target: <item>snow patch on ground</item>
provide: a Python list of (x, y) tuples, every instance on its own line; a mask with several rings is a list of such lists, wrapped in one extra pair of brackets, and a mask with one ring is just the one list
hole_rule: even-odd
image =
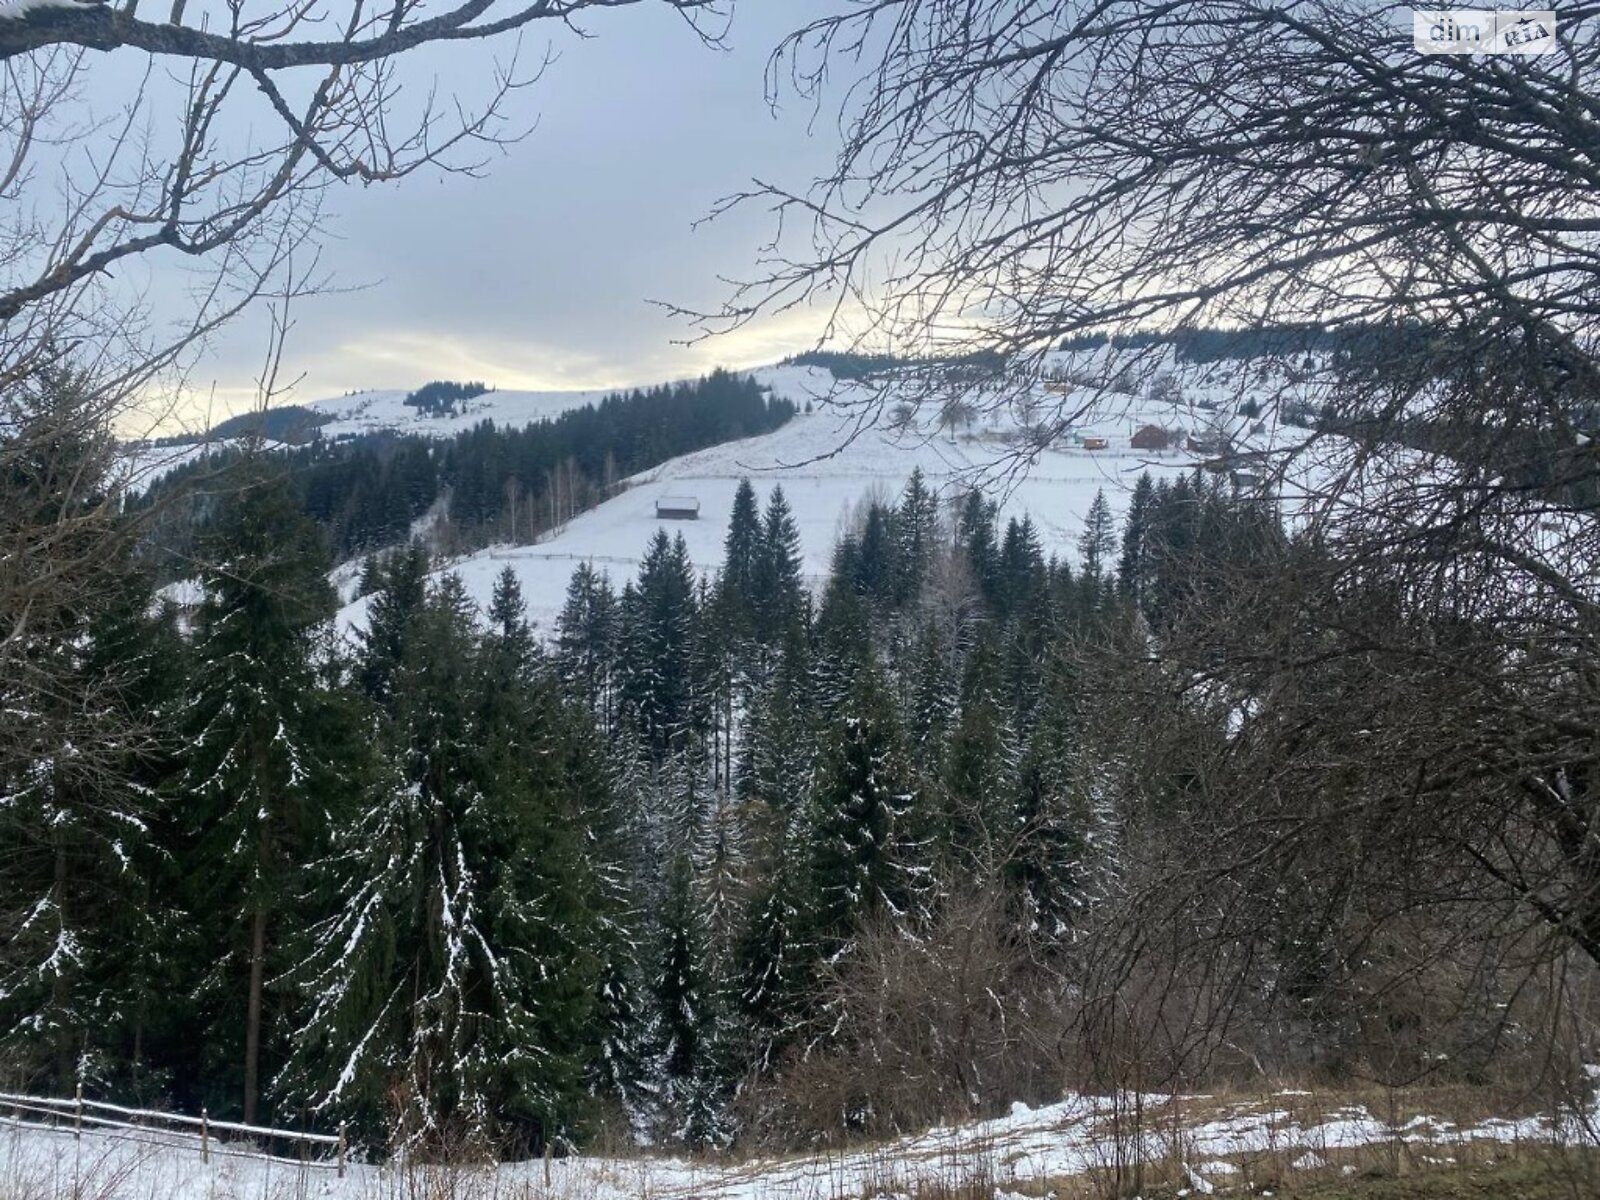
[[(1032, 1109), (1020, 1105), (1000, 1119), (938, 1129), (859, 1151), (727, 1163), (663, 1157), (610, 1158), (579, 1156), (554, 1161), (507, 1164), (482, 1174), (484, 1195), (539, 1194), (585, 1200), (828, 1200), (832, 1198), (910, 1196), (922, 1182), (991, 1180), (998, 1200), (1011, 1200), (1019, 1189), (1141, 1158), (1155, 1164), (1180, 1155), (1193, 1192), (1207, 1195), (1241, 1171), (1228, 1157), (1279, 1153), (1300, 1169), (1321, 1169), (1330, 1151), (1394, 1142), (1438, 1149), (1441, 1155), (1465, 1141), (1522, 1142), (1581, 1141), (1587, 1136), (1576, 1119), (1559, 1127), (1549, 1120), (1495, 1121), (1460, 1129), (1438, 1121), (1392, 1128), (1360, 1107), (1340, 1111), (1327, 1121), (1302, 1125), (1285, 1112), (1212, 1108), (1214, 1114), (1171, 1137), (1171, 1125), (1157, 1117), (1142, 1136), (1117, 1139), (1113, 1132), (1131, 1111), (1130, 1098), (1070, 1096), (1059, 1103)], [(94, 1179), (97, 1200), (141, 1200), (152, 1195), (187, 1200), (315, 1195), (345, 1200), (375, 1200), (401, 1194), (415, 1183), (404, 1167), (352, 1165), (345, 1176), (258, 1157), (224, 1157), (214, 1145), (211, 1162), (202, 1162), (195, 1147), (136, 1141), (19, 1126), (0, 1121), (0, 1171), (19, 1195), (62, 1196), (77, 1183)], [(449, 1194), (474, 1195), (470, 1178), (456, 1183)], [(1150, 1096), (1143, 1102), (1148, 1112), (1169, 1098)]]

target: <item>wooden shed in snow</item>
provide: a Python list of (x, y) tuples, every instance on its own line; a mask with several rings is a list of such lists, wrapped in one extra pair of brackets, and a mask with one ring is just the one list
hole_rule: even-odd
[(656, 502), (656, 518), (662, 520), (698, 520), (700, 505), (698, 498), (677, 496), (679, 497), (659, 497)]

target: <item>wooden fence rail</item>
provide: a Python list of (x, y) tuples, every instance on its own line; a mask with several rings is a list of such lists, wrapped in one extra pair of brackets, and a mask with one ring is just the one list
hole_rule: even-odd
[[(212, 1120), (204, 1108), (198, 1118), (182, 1114), (138, 1109), (83, 1098), (81, 1085), (70, 1099), (0, 1092), (0, 1115), (14, 1124), (64, 1131), (68, 1125), (76, 1139), (87, 1129), (97, 1134), (169, 1146), (196, 1148), (205, 1163), (214, 1155), (255, 1159), (336, 1171), (341, 1178), (345, 1173), (348, 1149), (347, 1128), (342, 1122), (336, 1135), (323, 1134)], [(292, 1158), (270, 1152), (276, 1146), (295, 1146), (297, 1157)], [(332, 1151), (332, 1158), (313, 1156), (314, 1147)], [(258, 1145), (247, 1149), (247, 1141)]]

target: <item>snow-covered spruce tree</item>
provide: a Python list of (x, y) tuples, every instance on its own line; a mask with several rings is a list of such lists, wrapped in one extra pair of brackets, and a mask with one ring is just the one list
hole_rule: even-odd
[(767, 647), (781, 642), (785, 631), (800, 615), (802, 594), (800, 539), (790, 506), (780, 487), (774, 486), (763, 519), (754, 576), (754, 593), (752, 599), (757, 640)]
[[(128, 748), (134, 732), (122, 721), (113, 680), (92, 679), (85, 633), (101, 611), (105, 580), (127, 566), (125, 552), (107, 565), (107, 547), (118, 547), (117, 522), (107, 487), (114, 442), (89, 398), (87, 381), (49, 371), (28, 379), (25, 372), (0, 389), (0, 714), (0, 967), (0, 1032), (23, 1068), (69, 1078), (88, 1015), (84, 987), (89, 972), (86, 913), (77, 910), (78, 871), (94, 863), (75, 851), (99, 846), (99, 865), (114, 880), (120, 872), (110, 845), (133, 834), (141, 805), (119, 793), (115, 765)], [(106, 822), (99, 817), (120, 813), (132, 820)]]
[(732, 786), (734, 743), (740, 724), (735, 701), (740, 664), (747, 659), (740, 645), (721, 624), (721, 589), (702, 576), (696, 585), (695, 616), (691, 632), (689, 720), (694, 757), (705, 764), (707, 788), (718, 797), (726, 797)]
[(585, 705), (603, 731), (611, 733), (614, 723), (618, 603), (607, 576), (594, 570), (588, 562), (580, 562), (570, 579), (562, 612), (557, 621), (556, 662), (564, 686)]
[(698, 830), (694, 852), (697, 881), (703, 900), (708, 949), (713, 962), (720, 968), (729, 961), (743, 915), (744, 882), (748, 875), (748, 833), (742, 808), (727, 793), (713, 792), (708, 805), (703, 828)]
[(959, 507), (956, 524), (957, 544), (966, 559), (974, 580), (985, 598), (993, 606), (997, 604), (999, 584), (999, 551), (997, 531), (997, 505), (975, 489), (966, 494)]
[(536, 1146), (574, 1131), (585, 1113), (585, 1074), (596, 1051), (593, 1015), (599, 967), (593, 953), (597, 886), (570, 780), (558, 704), (552, 689), (530, 673), (522, 617), (508, 587), (498, 588), (496, 630), (481, 640), (458, 578), (449, 575), (431, 593), (417, 617), (394, 681), (394, 712), (360, 812), (322, 868), (327, 894), (340, 902), (313, 930), (311, 950), (292, 974), (306, 1000), (281, 1086), (314, 1111), (347, 1116), (366, 1133), (419, 1153), (440, 1153), (464, 1144), (503, 1150)]
[(1116, 546), (1114, 521), (1102, 488), (1097, 490), (1086, 515), (1078, 544), (1085, 574), (1098, 579), (1110, 565), (1110, 557)]
[(656, 1075), (656, 1121), (659, 1134), (691, 1147), (725, 1143), (733, 1133), (726, 1105), (731, 1091), (731, 1046), (724, 1041), (725, 1023), (706, 930), (706, 915), (689, 853), (676, 854), (668, 867), (662, 904), (655, 930), (657, 954), (652, 983), (653, 1018), (650, 1041)]
[(793, 797), (776, 818), (738, 950), (740, 1005), (749, 1023), (750, 1057), (759, 1070), (775, 1067), (783, 1051), (800, 1038), (816, 956), (817, 895), (813, 874), (813, 812), (801, 780), (795, 779), (786, 787)]
[(895, 529), (898, 539), (897, 571), (894, 587), (895, 604), (903, 606), (915, 600), (931, 568), (938, 530), (938, 496), (929, 486), (920, 469), (916, 467), (909, 478), (902, 495)]
[(1031, 598), (1045, 587), (1047, 580), (1045, 560), (1031, 518), (1025, 515), (1020, 520), (1013, 518), (1008, 521), (1000, 549), (999, 612), (1002, 619), (1013, 619), (1023, 611)]
[(858, 667), (848, 701), (823, 738), (813, 796), (815, 813), (813, 863), (819, 949), (834, 958), (847, 949), (860, 922), (871, 916), (885, 916), (909, 929), (924, 921), (931, 898), (927, 817), (923, 811), (919, 785), (879, 669), (870, 658)]
[(753, 634), (758, 590), (758, 578), (763, 569), (764, 546), (762, 525), (754, 490), (748, 478), (742, 478), (736, 491), (724, 545), (724, 563), (720, 581), (720, 607), (727, 624), (726, 633), (738, 640)]
[(167, 601), (152, 608), (148, 577), (136, 569), (127, 573), (90, 635), (88, 669), (95, 677), (120, 679), (117, 695), (131, 726), (140, 732), (126, 758), (116, 765), (116, 777), (127, 794), (144, 802), (140, 810), (106, 813), (121, 827), (129, 815), (145, 819), (137, 835), (108, 844), (119, 871), (96, 870), (93, 885), (105, 903), (104, 918), (97, 921), (101, 951), (95, 1033), (86, 1042), (77, 1067), (82, 1079), (111, 1093), (141, 1099), (170, 1078), (163, 1049), (191, 1038), (188, 1005), (174, 994), (173, 981), (185, 967), (178, 954), (188, 917), (183, 908), (183, 868), (172, 849), (182, 844), (182, 814), (163, 798), (162, 787), (180, 767), (184, 746), (176, 735), (189, 681), (189, 648), (182, 635), (176, 607)]
[(810, 657), (805, 632), (796, 624), (785, 639), (772, 677), (763, 691), (751, 700), (739, 794), (760, 804), (755, 819), (759, 827), (769, 823), (760, 811), (780, 815), (794, 811), (804, 797), (815, 749), (809, 717), (811, 698)]
[(829, 579), (818, 612), (815, 632), (816, 652), (812, 662), (815, 701), (821, 715), (831, 717), (845, 708), (850, 696), (856, 673), (872, 654), (869, 610), (864, 598), (846, 576), (836, 572)]
[(1065, 934), (1083, 903), (1081, 881), (1091, 830), (1086, 767), (1080, 762), (1079, 705), (1076, 676), (1069, 659), (1057, 654), (1043, 668), (1037, 716), (1023, 745), (1015, 777), (1014, 825), (1009, 835), (1010, 858), (1006, 865), (1007, 876), (1024, 890), (1028, 903), (1030, 924), (1050, 938)]
[(626, 721), (651, 756), (658, 761), (670, 751), (686, 746), (691, 736), (695, 688), (693, 676), (696, 585), (683, 538), (670, 539), (659, 529), (646, 551), (636, 586), (624, 592), (620, 616), (621, 707)]
[(887, 608), (895, 604), (897, 583), (902, 573), (902, 549), (898, 532), (899, 512), (874, 501), (869, 504), (859, 537), (850, 545), (842, 544), (836, 557), (834, 577), (847, 584), (855, 593), (871, 600), (876, 606)]
[(292, 903), (294, 873), (319, 844), (327, 827), (326, 800), (334, 790), (326, 711), (327, 700), (313, 662), (314, 634), (334, 614), (335, 596), (325, 577), (325, 553), (320, 530), (300, 512), (285, 477), (257, 470), (229, 498), (206, 543), (205, 596), (198, 618), (192, 698), (182, 721), (192, 740), (175, 791), (186, 807), (191, 841), (190, 904), (201, 944), (216, 955), (197, 994), (207, 1029), (208, 1053), (222, 1078), (236, 1083), (245, 1121), (257, 1119), (263, 1046), (277, 1031), (277, 1016), (268, 985), (283, 967), (284, 915)]
[(595, 1006), (602, 964), (596, 953), (609, 900), (588, 830), (603, 798), (590, 789), (597, 783), (573, 737), (558, 681), (539, 655), (514, 573), (507, 567), (496, 583), (489, 611), (490, 635), (482, 642), (478, 706), (486, 753), (486, 793), (497, 805), (480, 854), (498, 873), (491, 942), (523, 977), (538, 1050), (537, 1071), (517, 1079), (509, 1112), (502, 1100), (500, 1116), (536, 1121), (527, 1131), (538, 1142), (575, 1133), (588, 1113), (584, 1091), (599, 1044)]
[(994, 866), (994, 854), (1005, 854), (1014, 823), (1010, 803), (1015, 792), (1016, 764), (1015, 740), (1001, 696), (1001, 672), (993, 632), (983, 628), (966, 664), (960, 690), (960, 712), (949, 737), (943, 784), (946, 803), (941, 834), (949, 857), (965, 875)]
[(908, 733), (912, 747), (925, 772), (932, 774), (940, 771), (950, 726), (956, 713), (958, 696), (955, 681), (951, 678), (950, 656), (937, 624), (929, 620), (922, 625), (915, 649), (914, 674), (910, 689), (910, 710), (907, 716)]
[(99, 715), (108, 728), (122, 731), (121, 753), (106, 745), (92, 765), (70, 743), (40, 754), (26, 772), (0, 780), (1, 911), (10, 914), (0, 955), (0, 1048), (35, 1088), (63, 1095), (80, 1079), (117, 1088), (138, 1078), (151, 1025), (176, 1007), (169, 996), (174, 912), (156, 898), (162, 882), (159, 803), (153, 790), (170, 766), (171, 739), (163, 739), (183, 692), (183, 647), (169, 610), (152, 616), (149, 580), (125, 559), (115, 593), (98, 597), (100, 611), (84, 613), (78, 636), (54, 643), (55, 670), (68, 691), (57, 699)]
[[(1057, 560), (1031, 574), (1033, 581), (1024, 587), (1012, 617), (997, 633), (1002, 640), (1003, 699), (1014, 733), (1025, 738), (1038, 720), (1044, 672), (1061, 657), (1063, 636), (1067, 627), (1063, 624), (1054, 579), (1071, 580), (1066, 567)], [(1098, 588), (1092, 595), (1100, 600), (1109, 598)]]
[[(562, 735), (559, 745), (559, 770), (573, 801), (575, 826), (582, 830), (584, 851), (591, 866), (594, 892), (588, 906), (592, 920), (589, 949), (596, 978), (591, 1056), (586, 1075), (589, 1092), (600, 1101), (596, 1120), (603, 1124), (596, 1133), (604, 1139), (614, 1114), (612, 1104), (620, 1108), (626, 1130), (643, 1134), (648, 1120), (648, 1052), (645, 1041), (649, 1015), (641, 928), (644, 924), (637, 870), (640, 859), (637, 796), (640, 791), (638, 765), (618, 754), (607, 729), (597, 721), (583, 692), (574, 693), (558, 653), (557, 661), (546, 666), (548, 684), (561, 694)], [(609, 586), (602, 575), (597, 582), (609, 597)]]
[(363, 689), (368, 697), (386, 706), (393, 704), (395, 676), (405, 655), (412, 622), (424, 602), (429, 559), (426, 548), (418, 541), (383, 558), (381, 569), (373, 570), (371, 582), (376, 585), (368, 604), (367, 627), (363, 635), (359, 677)]

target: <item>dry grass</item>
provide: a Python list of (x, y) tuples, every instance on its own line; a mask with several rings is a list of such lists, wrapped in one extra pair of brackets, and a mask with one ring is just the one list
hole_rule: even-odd
[[(1591, 1200), (1600, 1195), (1600, 1150), (1540, 1147), (1494, 1147), (1467, 1161), (1450, 1157), (1427, 1161), (1423, 1155), (1398, 1172), (1371, 1154), (1356, 1152), (1333, 1153), (1325, 1164), (1314, 1168), (1297, 1168), (1287, 1161), (1271, 1164), (1258, 1162), (1235, 1177), (1211, 1181), (1217, 1196), (1274, 1197), (1278, 1200)], [(1063, 1200), (1120, 1200), (1136, 1196), (1144, 1200), (1183, 1200), (1201, 1194), (1194, 1179), (1175, 1163), (1150, 1164), (1141, 1180), (1119, 1179), (1100, 1173), (1066, 1179), (1032, 1181), (1015, 1189), (997, 1192), (992, 1181), (981, 1177), (870, 1193), (877, 1196), (900, 1195), (915, 1200), (995, 1200), (998, 1196)]]
[[(866, 1191), (866, 1200), (891, 1196), (920, 1200), (1044, 1200), (1171, 1200), (1202, 1195), (1275, 1196), (1282, 1200), (1592, 1200), (1600, 1199), (1600, 1148), (1552, 1146), (1545, 1136), (1519, 1141), (1508, 1122), (1538, 1116), (1541, 1110), (1525, 1096), (1480, 1087), (1453, 1086), (1400, 1089), (1357, 1087), (1317, 1091), (1240, 1091), (1158, 1100), (1099, 1116), (1094, 1124), (1101, 1159), (1084, 1173), (1067, 1177), (1010, 1180), (1003, 1161), (970, 1162), (934, 1182), (905, 1183), (891, 1179)], [(1199, 1144), (1195, 1132), (1210, 1123), (1256, 1120), (1265, 1134), (1265, 1148), (1217, 1154)], [(1316, 1131), (1341, 1121), (1377, 1122), (1402, 1133), (1358, 1146), (1316, 1146)], [(1486, 1123), (1505, 1122), (1495, 1138), (1459, 1136), (1460, 1131), (1483, 1130)]]
[(390, 1168), (342, 1181), (301, 1171), (257, 1173), (244, 1161), (204, 1174), (142, 1149), (125, 1158), (82, 1151), (45, 1163), (46, 1170), (21, 1171), (15, 1140), (0, 1146), (0, 1200), (148, 1200), (182, 1193), (182, 1200), (306, 1200), (313, 1195), (349, 1200), (693, 1200), (739, 1196), (785, 1200), (1120, 1200), (1176, 1200), (1205, 1194), (1336, 1200), (1595, 1200), (1600, 1197), (1600, 1151), (1553, 1148), (1544, 1129), (1534, 1134), (1508, 1124), (1484, 1129), (1485, 1121), (1534, 1114), (1502, 1093), (1470, 1088), (1386, 1089), (1351, 1088), (1334, 1091), (1235, 1091), (1163, 1100), (1104, 1099), (1022, 1129), (982, 1127), (784, 1159), (700, 1161), (690, 1177), (637, 1153), (579, 1164), (526, 1163), (497, 1168), (481, 1163)]

